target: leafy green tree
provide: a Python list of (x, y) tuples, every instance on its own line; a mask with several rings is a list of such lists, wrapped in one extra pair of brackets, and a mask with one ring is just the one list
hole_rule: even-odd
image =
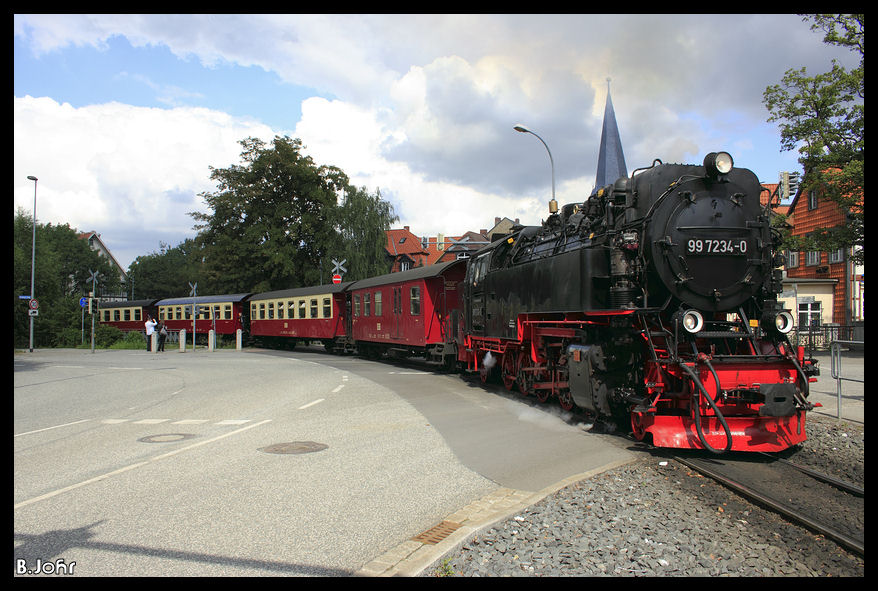
[[(315, 164), (311, 157), (302, 155), (302, 140), (276, 136), (270, 145), (254, 137), (241, 140), (243, 163), (222, 169), (211, 168), (211, 177), (218, 185), (217, 191), (201, 194), (211, 213), (190, 212), (199, 231), (196, 241), (202, 249), (203, 262), (201, 271), (205, 292), (199, 283), (199, 293), (257, 292), (318, 284), (321, 280), (328, 281), (329, 260), (340, 257), (352, 261), (361, 255), (368, 261), (386, 239), (383, 232), (395, 218), (389, 205), (359, 189), (351, 187), (347, 176), (337, 167)], [(358, 262), (357, 267), (371, 268), (366, 264)]]
[(832, 70), (810, 77), (805, 68), (787, 70), (780, 84), (767, 87), (763, 96), (763, 102), (770, 113), (769, 122), (780, 122), (782, 151), (798, 150), (804, 173), (801, 191), (818, 190), (821, 197), (835, 201), (848, 215), (848, 224), (840, 228), (827, 228), (806, 239), (789, 240), (787, 246), (797, 249), (826, 250), (859, 246), (853, 260), (864, 263), (864, 14), (840, 15), (803, 15), (803, 20), (812, 21), (811, 30), (821, 29), (825, 34), (823, 42), (847, 48), (860, 54), (859, 66), (849, 71), (834, 60)]
[(194, 239), (187, 239), (174, 248), (160, 242), (160, 251), (137, 257), (130, 266), (128, 273), (131, 299), (156, 299), (185, 296), (190, 292), (189, 283), (198, 284), (198, 292), (203, 294), (201, 271), (201, 248)]
[(374, 195), (368, 194), (365, 188), (356, 189), (347, 187), (341, 206), (337, 210), (337, 219), (336, 228), (338, 232), (337, 245), (341, 251), (335, 259), (348, 261), (344, 265), (348, 272), (344, 277), (345, 281), (357, 280), (389, 273), (391, 265), (384, 253), (387, 241), (386, 232), (398, 219), (390, 203), (382, 200), (380, 190)]
[[(118, 293), (120, 282), (119, 276), (108, 260), (89, 248), (87, 242), (78, 238), (77, 232), (66, 225), (38, 224), (36, 230), (34, 294), (40, 303), (39, 315), (34, 322), (34, 347), (67, 346), (71, 339), (70, 335), (81, 326), (82, 311), (78, 301), (93, 288), (89, 281), (89, 271), (98, 272), (98, 293)], [(27, 300), (19, 300), (18, 295), (30, 295), (31, 256), (33, 239), (33, 217), (20, 208), (14, 217), (13, 258), (13, 285), (16, 308), (13, 317), (14, 347), (27, 346), (29, 341), (29, 317), (27, 311)]]

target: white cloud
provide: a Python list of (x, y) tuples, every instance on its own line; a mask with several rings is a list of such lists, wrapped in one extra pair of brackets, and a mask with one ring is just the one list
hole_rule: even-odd
[[(805, 64), (817, 71), (830, 53), (796, 15), (418, 15), (15, 15), (14, 31), (38, 55), (73, 45), (106, 48), (112, 35), (123, 35), (133, 46), (162, 45), (184, 60), (196, 59), (210, 68), (222, 65), (258, 66), (276, 74), (286, 83), (317, 89), (329, 98), (307, 98), (294, 132), (317, 163), (340, 166), (356, 184), (381, 191), (416, 234), (455, 233), (491, 226), (494, 216), (520, 217), (527, 224), (545, 218), (550, 189), (548, 158), (536, 139), (512, 132), (514, 123), (526, 123), (552, 146), (559, 203), (582, 200), (592, 189), (607, 77), (613, 77), (613, 98), (629, 171), (658, 159), (698, 162), (706, 151), (735, 147), (747, 153), (735, 163), (762, 167), (766, 183), (776, 178), (778, 144), (760, 99), (765, 86), (777, 82), (787, 68)], [(253, 135), (268, 140), (281, 131), (215, 111), (189, 108), (149, 109), (111, 103), (75, 108), (47, 98), (15, 97), (15, 206), (31, 208), (32, 186), (24, 179), (30, 174), (40, 177), (38, 216), (43, 221), (68, 222), (84, 230), (108, 228), (155, 238), (152, 246), (118, 258), (128, 261), (157, 247), (160, 237), (172, 244), (194, 234), (188, 211), (201, 208), (197, 193), (214, 190), (207, 169), (239, 162), (239, 139)], [(160, 101), (197, 100), (189, 90), (151, 76), (150, 85), (163, 90)], [(738, 121), (717, 113), (733, 109)]]
[(151, 242), (150, 249), (123, 253), (110, 248), (125, 267), (137, 256), (158, 249), (160, 239), (175, 246), (184, 235), (193, 236), (193, 221), (187, 212), (205, 209), (197, 193), (216, 189), (210, 178), (209, 166), (224, 167), (239, 161), (240, 149), (239, 140), (249, 136), (270, 140), (274, 133), (263, 124), (232, 118), (227, 114), (200, 108), (155, 109), (113, 103), (77, 108), (48, 99), (27, 96), (14, 99), (14, 207), (33, 211), (33, 186), (25, 179), (29, 174), (38, 177), (37, 218), (42, 223), (68, 224), (82, 231), (96, 230), (105, 235), (141, 236), (140, 248)]

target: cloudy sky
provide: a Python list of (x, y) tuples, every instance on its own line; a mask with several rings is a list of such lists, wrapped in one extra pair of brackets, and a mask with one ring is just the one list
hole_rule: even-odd
[(240, 163), (241, 139), (254, 136), (269, 141), (276, 135), (299, 137), (316, 163), (339, 166), (359, 185), (392, 201), (400, 221), (418, 235), (455, 234), (492, 227), (495, 215), (537, 225), (546, 216), (552, 181), (548, 153), (536, 137), (512, 130), (517, 122), (527, 126), (546, 141), (554, 158), (557, 200), (562, 204), (586, 199), (593, 188), (608, 78), (629, 173), (654, 161), (700, 163), (707, 151), (729, 150), (738, 166), (751, 168), (764, 183), (776, 182), (780, 170), (798, 170), (797, 153), (781, 152), (778, 132), (762, 103), (763, 91), (789, 68), (807, 66), (809, 74), (827, 71), (833, 57), (850, 66), (856, 56), (822, 43), (822, 36), (793, 15), (78, 15), (15, 15), (14, 22), (14, 208), (33, 212), (34, 184), (27, 176), (37, 176), (37, 220), (98, 232), (124, 268), (137, 257), (195, 236), (190, 211), (207, 211), (199, 193), (215, 191), (208, 168)]

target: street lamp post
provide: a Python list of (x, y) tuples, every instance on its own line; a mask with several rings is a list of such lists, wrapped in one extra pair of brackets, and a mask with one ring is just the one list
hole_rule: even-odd
[[(34, 202), (33, 213), (32, 254), (31, 277), (30, 300), (34, 300), (35, 268), (35, 247), (36, 225), (36, 208), (37, 186), (38, 177), (32, 176), (28, 176), (27, 179), (34, 181)], [(30, 327), (29, 334), (29, 352), (33, 353), (33, 340), (34, 318), (29, 305), (29, 323)]]
[(553, 213), (557, 212), (557, 202), (555, 198), (555, 177), (554, 164), (551, 152), (545, 141), (537, 134), (522, 124), (517, 124), (512, 128), (515, 130), (522, 133), (530, 133), (539, 139), (546, 149), (550, 159), (552, 178), (552, 198), (549, 204), (549, 212)]

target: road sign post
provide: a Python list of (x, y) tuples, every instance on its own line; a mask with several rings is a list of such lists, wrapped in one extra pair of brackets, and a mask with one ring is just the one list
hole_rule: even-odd
[[(97, 282), (98, 272), (93, 272), (89, 269), (90, 278), (87, 280), (93, 283), (93, 288), (89, 295), (89, 299), (91, 300), (97, 292)], [(94, 327), (95, 319), (93, 312), (91, 315), (91, 352), (94, 353), (95, 347), (95, 325)]]

